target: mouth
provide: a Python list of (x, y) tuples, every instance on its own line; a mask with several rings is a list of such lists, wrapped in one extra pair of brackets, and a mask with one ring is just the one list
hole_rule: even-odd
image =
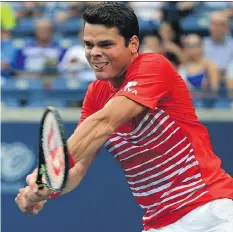
[(108, 62), (93, 62), (92, 64), (95, 69), (98, 70), (102, 70), (110, 63)]

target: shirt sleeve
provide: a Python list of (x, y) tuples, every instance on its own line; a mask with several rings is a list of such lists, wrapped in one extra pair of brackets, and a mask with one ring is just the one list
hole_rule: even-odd
[(156, 56), (152, 59), (142, 59), (132, 65), (129, 69), (126, 76), (126, 81), (118, 92), (115, 96), (125, 96), (153, 110), (154, 110), (157, 105), (159, 101), (165, 100), (170, 97), (174, 82), (174, 77), (179, 74), (175, 70), (172, 65), (168, 60), (161, 56)]
[(89, 85), (85, 96), (81, 110), (81, 116), (79, 121), (77, 127), (88, 117), (94, 113), (96, 112), (94, 105), (96, 104), (94, 104), (93, 91), (93, 83), (89, 84)]

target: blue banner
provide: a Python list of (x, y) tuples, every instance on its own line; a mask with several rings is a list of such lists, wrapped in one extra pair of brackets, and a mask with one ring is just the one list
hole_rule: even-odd
[[(140, 232), (142, 228), (141, 220), (143, 213), (132, 196), (122, 171), (119, 165), (105, 149), (103, 148), (91, 166), (86, 176), (80, 186), (72, 192), (57, 199), (51, 200), (37, 216), (31, 217), (22, 214), (17, 207), (14, 200), (19, 189), (25, 186), (25, 177), (35, 168), (37, 161), (36, 159), (38, 150), (39, 132), (39, 123), (16, 123), (2, 123), (1, 165), (2, 197), (2, 232), (13, 232), (17, 231), (28, 232), (39, 232), (43, 231), (60, 232), (76, 231), (85, 232)], [(232, 141), (233, 135), (233, 122), (209, 122), (204, 124), (208, 127), (211, 138), (211, 141), (216, 154), (222, 159), (224, 169), (233, 176), (233, 145)], [(76, 126), (76, 123), (65, 123), (66, 133), (67, 137), (72, 133)]]

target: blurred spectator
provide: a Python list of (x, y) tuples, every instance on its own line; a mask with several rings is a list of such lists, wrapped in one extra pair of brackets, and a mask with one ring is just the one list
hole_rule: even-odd
[(15, 49), (12, 43), (11, 36), (11, 32), (14, 28), (16, 23), (15, 15), (13, 10), (11, 6), (7, 3), (0, 3), (1, 11), (1, 77), (5, 78), (9, 77), (12, 71), (11, 67), (12, 65), (15, 54)]
[(161, 20), (163, 15), (161, 9), (164, 4), (163, 2), (128, 2), (128, 5), (134, 9), (136, 15), (140, 18), (144, 20), (152, 20), (159, 21)]
[[(81, 43), (81, 45), (76, 45), (72, 47), (69, 48), (66, 52), (62, 60), (59, 65), (59, 70), (64, 77), (73, 78), (86, 79), (90, 80), (91, 78), (91, 81), (95, 79), (95, 76), (85, 56), (85, 52), (84, 47)], [(85, 71), (85, 76), (79, 74), (84, 71)], [(80, 33), (78, 37), (81, 39), (80, 37), (82, 37), (82, 33)], [(90, 72), (90, 75), (87, 73)]]
[(208, 1), (210, 2), (206, 1), (202, 3), (204, 4), (204, 5), (210, 9), (215, 10), (223, 9), (227, 9), (227, 8), (231, 7), (231, 2), (222, 1), (214, 2)]
[(9, 4), (5, 2), (1, 2), (0, 4), (1, 10), (1, 18), (0, 16), (1, 24), (1, 29), (7, 30), (10, 31), (14, 29), (16, 24), (15, 12), (14, 11), (10, 4)]
[(42, 19), (37, 21), (36, 25), (35, 34), (35, 40), (32, 40), (25, 44), (25, 46), (20, 49), (17, 53), (14, 64), (14, 68), (16, 71), (17, 76), (30, 77), (38, 75), (39, 76), (43, 75), (44, 76), (52, 76), (56, 75), (57, 69), (57, 65), (60, 61), (65, 53), (65, 49), (63, 48), (54, 41), (53, 40), (53, 28), (52, 23), (46, 19)]
[(210, 36), (205, 38), (204, 41), (204, 53), (206, 58), (208, 59), (212, 59), (218, 66), (223, 76), (229, 63), (232, 58), (233, 60), (233, 40), (229, 33), (229, 23), (227, 15), (222, 12), (214, 12), (211, 14), (209, 30), (210, 32)]
[(43, 16), (43, 9), (41, 4), (39, 3), (41, 2), (31, 1), (28, 1), (24, 2), (18, 2), (16, 9), (16, 17), (19, 21), (22, 18), (26, 17), (37, 18)]
[(149, 52), (157, 53), (160, 54), (162, 53), (161, 42), (161, 38), (158, 38), (160, 37), (154, 34), (148, 34), (144, 36), (142, 41), (141, 50), (142, 53)]
[(59, 11), (55, 16), (55, 21), (58, 23), (63, 23), (68, 20), (74, 18), (80, 18), (81, 15), (84, 9), (85, 5), (85, 3), (83, 2), (67, 2), (67, 9), (65, 10)]
[(183, 62), (184, 58), (184, 56), (181, 47), (181, 37), (182, 31), (178, 21), (163, 21), (160, 26), (159, 33), (161, 37), (162, 41), (162, 47), (164, 56), (172, 62), (176, 67), (181, 63)]
[(198, 35), (194, 34), (190, 34), (185, 37), (183, 41), (184, 52), (186, 57), (186, 61), (182, 64), (178, 70), (179, 73), (186, 82), (190, 89), (198, 89), (196, 90), (202, 89), (207, 90), (208, 88), (216, 92), (219, 88), (219, 72), (216, 64), (210, 60), (204, 58), (203, 53), (201, 39)]
[(232, 59), (228, 66), (226, 70), (226, 84), (228, 91), (229, 95), (233, 100), (233, 59)]
[(233, 2), (227, 2), (229, 3), (229, 7), (223, 10), (226, 15), (231, 19), (233, 19)]
[(193, 13), (197, 5), (198, 7), (200, 3), (201, 2), (179, 1), (171, 1), (169, 2), (165, 2), (165, 4), (162, 10), (163, 10), (163, 20), (179, 20)]

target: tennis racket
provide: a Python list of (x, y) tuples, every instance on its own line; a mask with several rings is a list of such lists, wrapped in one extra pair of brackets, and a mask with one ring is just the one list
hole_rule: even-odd
[[(39, 189), (44, 189), (42, 188), (47, 187), (54, 192), (61, 192), (66, 185), (68, 174), (70, 168), (69, 162), (69, 158), (65, 135), (63, 123), (61, 118), (57, 110), (53, 107), (48, 106), (43, 114), (42, 119), (40, 124), (39, 151), (38, 173), (36, 182)], [(47, 183), (43, 183), (42, 178), (44, 175)]]

